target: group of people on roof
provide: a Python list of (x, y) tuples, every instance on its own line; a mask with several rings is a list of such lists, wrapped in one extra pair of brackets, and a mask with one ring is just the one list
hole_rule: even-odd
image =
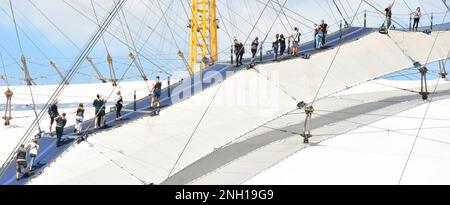
[[(295, 27), (290, 35), (286, 36), (283, 34), (276, 34), (272, 42), (273, 61), (277, 61), (285, 59), (285, 54), (290, 55), (296, 57), (300, 55), (300, 51), (301, 35), (299, 28)], [(320, 49), (325, 47), (329, 26), (323, 19), (320, 24), (314, 25), (314, 49)], [(245, 45), (236, 38), (235, 36), (233, 40), (234, 44), (234, 54), (236, 58), (236, 67), (243, 65), (242, 61), (245, 53)], [(254, 64), (256, 60), (256, 56), (258, 52), (261, 48), (259, 38), (257, 37), (251, 42), (251, 51), (252, 55), (251, 60), (251, 64)]]
[[(29, 175), (36, 168), (35, 163), (37, 156), (38, 156), (40, 140), (44, 132), (41, 132), (32, 139), (29, 143), (25, 143), (19, 146), (15, 156), (16, 162), (16, 179), (19, 180), (24, 176)], [(59, 100), (53, 101), (48, 110), (48, 114), (50, 118), (49, 135), (54, 136), (56, 133), (56, 147), (60, 147), (62, 144), (62, 138), (64, 134), (64, 129), (67, 123), (66, 113), (59, 114), (58, 107)], [(95, 129), (102, 128), (106, 128), (107, 124), (106, 115), (106, 100), (99, 93), (92, 104), (95, 109), (94, 126)], [(151, 95), (150, 110), (153, 115), (158, 115), (159, 113), (160, 100), (162, 89), (162, 83), (159, 76), (156, 77), (156, 82), (150, 90)], [(73, 132), (77, 135), (81, 135), (83, 129), (82, 125), (85, 117), (85, 108), (83, 103), (80, 103), (77, 108), (76, 111), (70, 114), (75, 114), (75, 124)], [(121, 112), (122, 112), (124, 101), (121, 93), (119, 90), (116, 94), (115, 107), (115, 121), (121, 120), (122, 116)], [(55, 132), (52, 132), (53, 128), (53, 124), (55, 124)]]

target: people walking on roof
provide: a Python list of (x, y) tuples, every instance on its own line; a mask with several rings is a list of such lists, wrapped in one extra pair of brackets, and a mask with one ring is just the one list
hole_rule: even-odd
[(17, 151), (16, 156), (16, 180), (18, 180), (22, 177), (19, 175), (26, 175), (27, 173), (28, 166), (27, 163), (27, 151), (24, 145), (22, 144)]
[(49, 133), (52, 134), (52, 127), (54, 123), (56, 117), (59, 116), (58, 107), (58, 100), (55, 100), (51, 105), (48, 110), (48, 112), (50, 119)]
[(286, 40), (283, 34), (281, 34), (279, 39), (280, 47), (280, 59), (282, 60), (284, 58), (284, 54), (286, 49)]
[(94, 100), (93, 105), (95, 108), (95, 115), (94, 124), (96, 129), (101, 127), (102, 115), (101, 111), (102, 111), (105, 105), (105, 103), (101, 98), (100, 94), (98, 94), (96, 99)]
[(415, 11), (412, 13), (414, 21), (412, 29), (413, 29), (413, 31), (417, 32), (420, 20), (422, 16), (421, 9), (420, 7), (417, 7), (416, 11)]
[(318, 24), (314, 24), (314, 48), (317, 48), (317, 39), (318, 33), (319, 33), (321, 29), (319, 25)]
[(326, 42), (328, 31), (329, 26), (328, 25), (324, 20), (321, 20), (320, 28), (323, 36), (321, 42), (322, 40), (321, 45), (322, 43), (321, 48), (322, 48), (326, 46)]
[(74, 132), (79, 135), (81, 133), (82, 127), (82, 123), (84, 120), (84, 111), (85, 113), (84, 104), (82, 103), (80, 103), (76, 111), (76, 116), (75, 118), (76, 122)]
[(156, 81), (151, 90), (151, 91), (153, 94), (150, 109), (152, 110), (152, 114), (155, 115), (159, 115), (160, 109), (160, 100), (162, 89), (162, 83), (159, 76), (157, 76), (156, 79)]
[(121, 116), (121, 111), (123, 107), (123, 99), (122, 95), (120, 91), (117, 92), (116, 105), (116, 120), (119, 120), (120, 119), (122, 115)]
[(391, 3), (385, 8), (386, 24), (386, 30), (389, 30), (392, 24), (392, 10), (393, 4)]
[(251, 46), (252, 58), (252, 63), (254, 63), (256, 59), (256, 55), (258, 50), (259, 44), (259, 39), (257, 36), (252, 42)]
[(321, 25), (319, 25), (318, 34), (317, 32), (316, 40), (316, 44), (315, 42), (316, 47), (314, 48), (318, 49), (321, 49), (323, 46), (323, 37), (324, 39), (323, 28), (322, 30)]
[(56, 147), (62, 146), (61, 145), (61, 139), (63, 135), (64, 129), (64, 128), (66, 125), (67, 121), (66, 117), (66, 113), (64, 113), (56, 118), (55, 117), (56, 125), (56, 137), (57, 135)]
[(29, 171), (34, 171), (34, 163), (36, 158), (38, 154), (39, 148), (39, 140), (36, 138), (32, 140), (30, 144), (30, 149), (29, 154), (30, 156)]
[(279, 44), (279, 36), (280, 38), (279, 34), (276, 34), (276, 35), (272, 43), (273, 53), (274, 56), (273, 61), (277, 61), (278, 60)]
[(297, 26), (296, 28), (295, 26), (294, 31), (289, 37), (290, 40), (291, 38), (292, 44), (292, 49), (291, 47), (292, 55), (294, 56), (298, 56), (300, 51), (300, 40), (301, 34)]
[(239, 41), (236, 37), (234, 40), (234, 44), (235, 50), (234, 50), (236, 57), (236, 67), (238, 67), (243, 64), (242, 63), (243, 55), (245, 54), (245, 50), (244, 45), (240, 42)]

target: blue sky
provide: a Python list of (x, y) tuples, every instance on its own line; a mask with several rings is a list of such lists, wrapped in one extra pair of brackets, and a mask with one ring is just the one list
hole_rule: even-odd
[[(113, 57), (118, 78), (122, 75), (130, 62), (128, 58), (129, 48), (119, 41), (126, 42), (129, 46), (133, 40), (139, 51), (142, 46), (142, 54), (146, 57), (142, 61), (146, 74), (152, 78), (160, 74), (164, 79), (169, 72), (174, 78), (186, 76), (186, 69), (182, 61), (177, 55), (178, 49), (188, 55), (189, 31), (187, 27), (188, 19), (182, 5), (188, 6), (187, 1), (181, 0), (128, 0), (123, 13), (113, 23), (109, 30), (115, 37), (109, 34), (104, 35), (104, 42), (100, 41), (91, 55), (98, 67), (105, 77), (109, 77), (108, 66), (106, 62), (107, 49)], [(105, 16), (106, 12), (112, 5), (113, 1), (105, 0), (95, 0), (92, 7), (90, 0), (13, 0), (13, 5), (19, 28), (19, 33), (24, 55), (28, 58), (30, 73), (38, 84), (50, 84), (57, 83), (59, 79), (56, 73), (47, 62), (52, 59), (64, 73), (80, 52), (79, 48), (83, 47), (96, 29), (94, 10), (100, 20)], [(275, 24), (269, 35), (269, 40), (275, 33), (286, 33), (291, 32), (291, 26), (299, 26), (304, 34), (304, 40), (312, 39), (311, 30), (314, 22), (318, 22), (323, 18), (332, 26), (332, 31), (337, 29), (336, 21), (342, 19), (331, 0), (287, 0), (285, 14), (274, 23), (278, 11), (270, 7), (280, 8), (278, 4), (283, 4), (286, 0), (272, 0), (253, 32), (249, 35), (251, 29), (265, 5), (266, 0), (217, 0), (220, 23), (219, 40), (220, 60), (225, 61), (229, 59), (230, 36), (236, 36), (244, 42), (247, 37), (252, 38), (258, 36), (262, 39), (266, 36), (270, 26)], [(23, 75), (17, 63), (21, 53), (19, 48), (13, 23), (10, 18), (10, 9), (8, 0), (0, 0), (0, 50), (6, 66), (6, 72), (11, 84), (23, 84)], [(421, 6), (425, 15), (422, 21), (422, 25), (430, 25), (429, 13), (435, 13), (434, 23), (448, 22), (448, 19), (443, 19), (445, 8), (441, 0), (406, 0), (395, 2), (394, 11), (397, 21), (407, 26), (409, 19), (410, 8)], [(378, 27), (382, 22), (381, 16), (370, 6), (363, 3), (359, 9), (358, 13), (352, 25), (359, 26), (363, 23), (362, 12), (368, 10), (368, 26)], [(358, 9), (361, 1), (357, 0), (336, 0), (344, 16), (352, 18)], [(94, 70), (85, 62), (75, 78), (74, 83), (99, 82), (95, 79)], [(130, 72), (126, 76), (126, 80), (138, 80), (138, 70), (132, 65)], [(388, 0), (370, 0), (372, 4), (380, 9), (388, 4)], [(164, 12), (168, 22), (159, 19)], [(126, 22), (130, 29), (130, 33), (126, 28)], [(44, 12), (45, 16), (38, 11)], [(3, 80), (0, 85), (4, 85)]]

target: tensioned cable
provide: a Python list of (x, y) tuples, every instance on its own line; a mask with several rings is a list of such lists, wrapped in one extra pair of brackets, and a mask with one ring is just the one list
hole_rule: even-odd
[[(170, 73), (169, 73), (161, 67), (162, 66), (155, 63), (150, 59), (144, 55), (142, 55), (142, 52), (139, 52), (143, 58), (151, 64), (153, 65), (159, 70), (169, 75), (173, 75)], [(81, 11), (65, 0), (63, 0), (63, 2), (76, 11), (82, 16), (89, 20), (90, 21), (95, 24), (95, 20), (93, 20)], [(126, 45), (126, 42), (125, 42), (114, 34), (113, 32), (107, 30), (104, 32), (106, 32), (112, 36), (114, 38), (123, 44)], [(184, 77), (176, 75), (176, 76), (180, 78), (180, 79)], [(174, 73), (175, 75), (177, 74), (175, 73)]]
[[(219, 86), (217, 90), (203, 114), (189, 138), (187, 142), (183, 148), (177, 159), (171, 169), (166, 179), (166, 182), (168, 178), (169, 179), (173, 172), (176, 167), (176, 166), (186, 150), (192, 139), (196, 133), (203, 120), (210, 108), (216, 97), (221, 89), (222, 85), (223, 85), (224, 81), (222, 81)], [(269, 4), (270, 0), (268, 0), (265, 7), (264, 8), (261, 13), (261, 14), (254, 25), (250, 33), (249, 33), (245, 42), (248, 40), (254, 29), (259, 22), (263, 15)], [(287, 3), (288, 0), (286, 0)]]
[[(98, 29), (90, 40), (85, 49), (74, 63), (68, 74), (66, 74), (64, 81), (70, 82), (76, 72), (81, 64), (84, 60), (84, 59), (88, 54), (94, 47), (100, 38), (101, 34), (103, 34), (118, 12), (126, 2), (128, 0), (119, 0), (119, 3), (115, 4), (108, 15), (104, 22), (102, 26)], [(45, 106), (41, 111), (38, 118), (32, 123), (22, 138), (7, 159), (3, 165), (0, 173), (0, 177), (2, 177), (6, 170), (9, 164), (13, 159), (14, 154), (18, 148), (31, 134), (36, 128), (45, 115), (45, 110), (49, 107), (50, 103), (60, 96), (62, 92), (67, 85), (66, 83), (62, 82), (57, 88), (50, 98)]]
[[(438, 78), (438, 80), (435, 87), (433, 91), (433, 95), (432, 95), (428, 104), (422, 120), (418, 131), (415, 139), (411, 148), (406, 162), (403, 169), (399, 180), (398, 183), (400, 185), (404, 176), (405, 173), (410, 160), (419, 136), (422, 128), (425, 122), (425, 118), (427, 117), (428, 113), (438, 88), (441, 78)], [(430, 59), (437, 42), (438, 39), (441, 32), (439, 30), (436, 35), (435, 39), (428, 55), (426, 62), (428, 63)], [(450, 56), (450, 50), (449, 52), (446, 59), (444, 64), (446, 63)], [(448, 14), (449, 10), (448, 10), (445, 15), (444, 19)]]
[(8, 77), (6, 72), (6, 68), (4, 62), (3, 56), (1, 50), (0, 53), (0, 58), (2, 62), (3, 71), (4, 75), (4, 79), (7, 86), (8, 89), (10, 85), (9, 84)]
[(340, 15), (346, 24), (348, 25), (348, 22), (344, 19), (346, 19), (340, 9), (335, 0), (332, 0), (332, 1)]

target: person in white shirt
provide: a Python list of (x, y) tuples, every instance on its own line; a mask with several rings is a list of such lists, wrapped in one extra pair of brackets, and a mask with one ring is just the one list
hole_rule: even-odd
[(36, 158), (38, 154), (39, 148), (39, 140), (35, 138), (35, 139), (32, 140), (30, 144), (30, 149), (29, 153), (30, 161), (29, 165), (30, 171), (33, 171), (34, 169), (34, 163)]
[(298, 27), (295, 27), (294, 30), (293, 34), (290, 35), (289, 38), (292, 42), (292, 55), (294, 56), (298, 56), (300, 50), (299, 45), (300, 47), (300, 41), (301, 33), (299, 31)]
[(416, 12), (415, 10), (412, 14), (414, 19), (413, 28), (412, 26), (413, 31), (417, 32), (420, 20), (422, 16), (421, 12), (421, 8), (419, 7), (417, 7)]

